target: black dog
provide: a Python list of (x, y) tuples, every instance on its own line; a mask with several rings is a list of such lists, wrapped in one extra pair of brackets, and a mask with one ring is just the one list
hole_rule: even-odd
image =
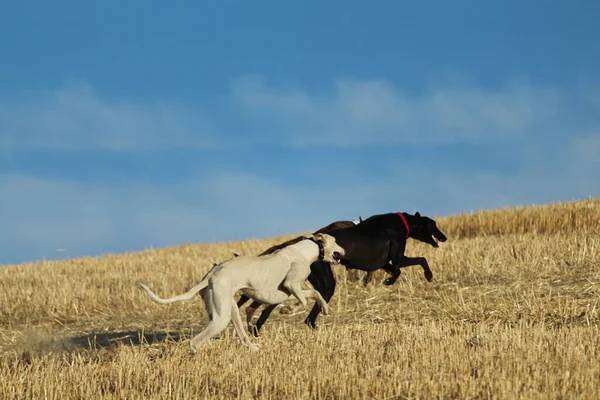
[[(418, 212), (414, 215), (403, 213), (392, 213), (372, 216), (358, 224), (326, 232), (336, 238), (336, 242), (347, 251), (341, 262), (346, 268), (362, 270), (368, 272), (365, 282), (370, 280), (370, 273), (379, 269), (383, 269), (391, 275), (383, 283), (389, 286), (396, 282), (401, 273), (401, 268), (416, 265), (420, 265), (423, 269), (425, 277), (428, 281), (432, 280), (433, 276), (427, 261), (424, 257), (408, 257), (404, 256), (406, 242), (409, 237), (429, 244), (438, 248), (438, 242), (444, 242), (448, 239), (438, 228), (435, 221), (430, 218), (421, 216)], [(316, 262), (311, 265), (311, 273), (308, 279), (315, 289), (320, 292), (324, 299), (329, 302), (335, 290), (336, 283), (329, 263), (323, 262)], [(320, 308), (316, 303), (304, 322), (312, 328), (316, 327), (316, 320), (320, 312)], [(262, 313), (254, 329), (256, 335), (275, 307), (267, 307)], [(286, 243), (279, 246), (287, 245), (292, 243)]]

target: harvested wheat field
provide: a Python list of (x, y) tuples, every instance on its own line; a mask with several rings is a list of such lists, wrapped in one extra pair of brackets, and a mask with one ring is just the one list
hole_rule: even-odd
[(187, 340), (208, 321), (201, 298), (165, 306), (153, 304), (135, 284), (141, 279), (161, 296), (177, 295), (197, 283), (212, 264), (231, 257), (233, 252), (253, 255), (289, 237), (229, 243), (194, 245), (126, 254), (0, 268), (0, 399), (125, 398), (129, 399), (240, 398), (298, 399), (311, 398), (357, 398), (364, 399), (453, 398), (594, 399), (600, 397), (600, 199), (568, 203), (510, 209), (438, 218), (438, 225), (449, 238), (438, 250), (410, 239), (406, 255), (428, 257), (435, 279), (427, 284), (419, 267), (406, 268), (395, 286), (382, 286), (383, 272), (366, 287), (361, 284), (362, 273), (346, 272), (342, 266), (335, 267), (339, 281), (331, 306), (331, 316), (319, 317), (319, 329), (312, 331), (302, 323), (309, 310), (291, 301), (277, 309), (256, 340), (262, 349), (255, 353), (244, 347), (230, 326), (222, 336), (191, 354)]

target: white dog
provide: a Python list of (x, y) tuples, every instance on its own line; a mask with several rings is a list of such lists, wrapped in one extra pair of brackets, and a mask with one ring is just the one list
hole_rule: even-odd
[(190, 343), (193, 349), (222, 332), (232, 320), (236, 332), (243, 342), (253, 350), (257, 350), (258, 346), (252, 342), (244, 330), (238, 307), (235, 301), (234, 296), (238, 290), (257, 301), (266, 304), (278, 304), (293, 296), (305, 306), (310, 298), (318, 302), (324, 314), (328, 315), (328, 305), (317, 290), (302, 290), (302, 284), (310, 273), (310, 265), (318, 259), (337, 264), (345, 253), (332, 236), (325, 234), (318, 234), (268, 255), (260, 256), (242, 256), (230, 259), (213, 267), (198, 284), (185, 293), (166, 299), (159, 298), (145, 284), (139, 283), (150, 298), (157, 303), (164, 304), (191, 299), (198, 291), (202, 295), (210, 321), (203, 331), (194, 337)]

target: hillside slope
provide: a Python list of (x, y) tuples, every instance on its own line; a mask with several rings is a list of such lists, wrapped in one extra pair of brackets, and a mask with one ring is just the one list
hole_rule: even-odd
[(290, 302), (274, 313), (258, 340), (262, 351), (256, 355), (245, 350), (230, 328), (223, 337), (208, 344), (195, 355), (189, 353), (186, 340), (203, 326), (207, 318), (200, 298), (163, 307), (150, 302), (135, 285), (141, 279), (162, 296), (181, 293), (202, 277), (212, 264), (231, 257), (232, 253), (255, 254), (289, 237), (226, 243), (191, 245), (127, 254), (20, 265), (0, 269), (0, 370), (0, 398), (31, 397), (61, 398), (74, 397), (182, 398), (195, 396), (272, 398), (293, 397), (460, 397), (593, 398), (598, 394), (597, 383), (600, 379), (598, 339), (600, 332), (600, 199), (567, 203), (483, 212), (439, 218), (438, 225), (450, 239), (438, 249), (409, 240), (407, 254), (427, 256), (434, 274), (434, 283), (426, 283), (419, 267), (407, 268), (393, 287), (381, 285), (382, 273), (366, 288), (342, 267), (336, 267), (338, 286), (331, 304), (332, 316), (319, 318), (320, 330), (311, 331), (301, 323), (309, 310)]

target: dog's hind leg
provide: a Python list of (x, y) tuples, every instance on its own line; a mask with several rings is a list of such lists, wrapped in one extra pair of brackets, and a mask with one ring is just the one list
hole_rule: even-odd
[(277, 304), (273, 304), (275, 305), (268, 305), (262, 312), (259, 318), (256, 323), (253, 327), (252, 334), (256, 337), (260, 336), (258, 334), (260, 330), (266, 321), (277, 306)]
[[(381, 268), (391, 275), (383, 281), (383, 285), (393, 285), (401, 275), (401, 271), (400, 270), (401, 266), (397, 264), (397, 261), (404, 257), (404, 253), (406, 244), (406, 238), (401, 236), (395, 231), (386, 230), (389, 239), (388, 246), (389, 246), (387, 259), (385, 264)], [(389, 263), (391, 260), (391, 266)]]
[(193, 351), (194, 351), (201, 345), (208, 340), (220, 334), (227, 326), (231, 320), (231, 316), (232, 304), (235, 305), (232, 296), (224, 290), (218, 290), (215, 292), (216, 287), (210, 287), (206, 289), (203, 297), (210, 320), (202, 332), (201, 332), (190, 340), (190, 345)]
[(385, 285), (393, 285), (397, 280), (400, 277), (401, 273), (400, 268), (395, 266), (395, 265), (386, 264), (381, 268), (391, 275), (383, 281), (384, 286)]
[(373, 273), (370, 271), (368, 271), (365, 276), (364, 275), (363, 282), (364, 286), (367, 286), (372, 280)]
[(244, 294), (242, 294), (239, 299), (237, 303), (238, 308), (245, 304), (246, 302), (250, 300), (250, 297), (249, 297)]
[(232, 303), (232, 307), (231, 311), (232, 321), (235, 329), (238, 335), (244, 344), (254, 351), (258, 351), (258, 345), (252, 342), (248, 336), (243, 328), (243, 323), (240, 314), (239, 309), (234, 301)]
[(255, 325), (252, 320), (254, 315), (257, 310), (261, 305), (261, 303), (256, 301), (253, 301), (246, 309), (246, 319), (248, 330), (253, 336), (258, 337), (258, 332)]

